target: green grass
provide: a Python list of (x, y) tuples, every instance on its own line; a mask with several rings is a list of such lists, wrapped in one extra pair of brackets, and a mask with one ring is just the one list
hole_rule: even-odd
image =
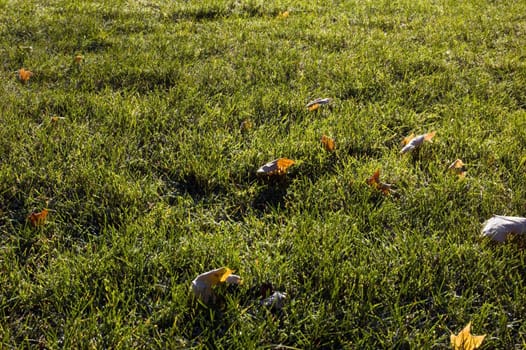
[[(482, 222), (494, 214), (526, 216), (526, 3), (497, 1), (211, 1), (0, 1), (0, 319), (0, 348), (28, 348), (248, 348), (451, 349), (449, 337), (473, 320), (473, 334), (487, 334), (482, 349), (518, 349), (526, 346), (526, 253), (516, 244), (495, 245), (478, 238)], [(209, 308), (195, 304), (190, 295), (190, 283), (199, 273), (227, 265), (245, 280), (240, 289), (223, 290), (224, 306)], [(280, 156), (298, 161), (283, 180), (269, 182), (256, 176), (257, 167)], [(281, 313), (261, 308), (256, 290), (267, 281), (290, 296)], [(412, 132), (419, 134), (435, 130), (438, 136), (413, 154), (399, 156), (401, 139)], [(382, 180), (396, 185), (397, 195), (384, 197), (364, 182), (379, 167)], [(458, 157), (467, 164), (468, 176), (462, 181), (445, 170)], [(26, 215), (44, 208), (51, 210), (45, 226), (31, 227)], [(317, 97), (333, 97), (331, 106), (310, 114), (304, 104)], [(322, 133), (336, 138), (337, 152), (328, 155), (319, 142)], [(35, 73), (26, 85), (17, 80), (17, 70), (23, 67)], [(239, 123), (251, 119), (253, 128), (242, 134)], [(79, 67), (72, 60), (78, 53), (85, 57)], [(291, 12), (287, 19), (276, 18), (284, 10)], [(52, 115), (66, 118), (51, 122)]]

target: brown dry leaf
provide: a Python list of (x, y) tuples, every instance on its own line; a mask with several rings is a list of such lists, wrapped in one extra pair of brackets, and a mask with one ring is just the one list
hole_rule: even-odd
[(270, 176), (275, 175), (283, 175), (287, 173), (287, 169), (295, 163), (295, 161), (287, 158), (278, 158), (261, 166), (257, 171), (258, 174), (262, 174)]
[(381, 191), (385, 195), (387, 195), (395, 191), (392, 188), (392, 184), (384, 183), (379, 180), (380, 174), (380, 169), (377, 169), (373, 175), (366, 180), (367, 184)]
[(461, 178), (464, 178), (466, 175), (467, 171), (465, 165), (461, 159), (456, 159), (448, 168), (451, 172), (458, 175), (460, 179)]
[(335, 140), (325, 135), (322, 135), (321, 140), (321, 142), (325, 150), (329, 152), (334, 152), (335, 148)]
[(74, 58), (74, 62), (78, 65), (80, 65), (82, 62), (84, 58), (83, 55), (79, 54), (76, 54)]
[(40, 212), (32, 212), (28, 217), (28, 219), (34, 227), (42, 225), (45, 223), (48, 214), (48, 210), (46, 209), (44, 209)]
[(451, 334), (451, 343), (454, 350), (474, 350), (480, 347), (486, 335), (479, 336), (475, 336), (471, 334), (471, 322), (469, 322), (465, 328), (457, 335)]

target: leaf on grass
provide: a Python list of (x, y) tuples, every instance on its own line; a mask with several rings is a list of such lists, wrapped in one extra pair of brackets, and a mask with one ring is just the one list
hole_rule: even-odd
[(242, 121), (240, 125), (240, 129), (241, 133), (245, 133), (249, 131), (249, 130), (253, 128), (253, 124), (250, 119), (245, 119), (247, 120)]
[(504, 216), (496, 215), (484, 222), (483, 227), (481, 234), (482, 236), (491, 238), (495, 241), (500, 242), (505, 242), (509, 234), (526, 234), (526, 218), (524, 217)]
[(321, 140), (321, 142), (325, 150), (329, 152), (334, 152), (335, 148), (335, 140), (325, 135), (322, 135)]
[(307, 107), (309, 111), (314, 111), (318, 109), (323, 105), (329, 104), (331, 100), (331, 98), (318, 98), (314, 100), (309, 102), (306, 106)]
[(262, 174), (270, 176), (275, 175), (283, 175), (287, 173), (287, 169), (295, 163), (295, 161), (287, 158), (278, 158), (261, 166), (257, 171), (258, 174)]
[(412, 138), (413, 134), (405, 138), (402, 142), (405, 145), (400, 152), (400, 154), (403, 154), (413, 150), (419, 147), (426, 141), (432, 142), (432, 138), (435, 136), (436, 132), (434, 131), (429, 133), (428, 133), (416, 136), (417, 137), (413, 137)]
[(289, 17), (290, 13), (289, 11), (282, 11), (284, 12), (280, 12), (277, 17), (281, 19), (285, 19)]
[(451, 172), (458, 175), (460, 179), (461, 178), (464, 178), (466, 175), (467, 171), (465, 165), (461, 159), (456, 159), (448, 168)]
[(234, 271), (226, 267), (222, 267), (217, 269), (212, 270), (199, 275), (192, 281), (192, 290), (195, 296), (197, 297), (205, 303), (209, 302), (211, 298), (214, 299), (215, 297), (213, 290), (213, 287), (221, 283), (236, 284), (238, 285), (242, 283), (241, 277), (237, 275), (233, 275)]
[(47, 215), (48, 215), (48, 210), (46, 209), (44, 209), (40, 212), (32, 212), (28, 217), (28, 219), (34, 227), (43, 225), (45, 223)]
[(385, 195), (387, 195), (393, 192), (395, 192), (392, 188), (392, 184), (384, 183), (380, 181), (380, 169), (377, 169), (373, 175), (366, 180), (367, 184), (381, 191)]
[(26, 83), (28, 82), (30, 78), (33, 74), (31, 71), (24, 69), (26, 68), (21, 68), (18, 72), (18, 76), (20, 81), (25, 84)]
[(83, 55), (79, 54), (76, 54), (74, 58), (74, 62), (78, 65), (80, 65), (82, 62), (84, 58)]
[(477, 336), (471, 335), (471, 322), (469, 322), (465, 328), (457, 335), (451, 334), (451, 343), (454, 350), (474, 350), (480, 347), (486, 335)]
[(66, 117), (52, 116), (50, 118), (51, 122), (56, 123), (61, 120), (64, 120), (65, 118)]

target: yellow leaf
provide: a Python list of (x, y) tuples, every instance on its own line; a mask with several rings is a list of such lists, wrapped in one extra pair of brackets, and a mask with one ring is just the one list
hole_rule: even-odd
[(320, 108), (321, 106), (322, 105), (329, 104), (331, 100), (330, 98), (318, 98), (314, 100), (309, 102), (306, 106), (307, 107), (309, 111), (314, 111)]
[(451, 343), (454, 350), (474, 350), (480, 347), (486, 335), (479, 336), (475, 336), (471, 334), (471, 322), (469, 322), (465, 328), (457, 335), (451, 334)]

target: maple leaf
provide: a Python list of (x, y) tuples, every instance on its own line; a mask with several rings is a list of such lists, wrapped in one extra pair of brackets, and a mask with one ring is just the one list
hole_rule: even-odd
[(192, 281), (192, 290), (195, 296), (197, 297), (205, 303), (209, 302), (211, 298), (214, 299), (215, 295), (213, 291), (213, 287), (221, 283), (238, 284), (238, 285), (242, 283), (241, 277), (237, 275), (233, 275), (234, 271), (226, 267), (223, 267), (200, 274)]
[(257, 171), (258, 174), (264, 174), (269, 176), (276, 175), (282, 175), (286, 174), (288, 168), (294, 164), (295, 164), (295, 161), (287, 158), (278, 158), (261, 166)]
[(486, 335), (477, 336), (471, 335), (471, 322), (469, 322), (465, 328), (457, 335), (451, 334), (451, 343), (454, 350), (474, 350), (480, 347)]
[(321, 142), (325, 150), (329, 152), (334, 152), (335, 148), (335, 143), (334, 139), (329, 137), (325, 135), (322, 135), (321, 140)]
[(403, 154), (413, 150), (416, 148), (420, 147), (423, 143), (425, 141), (433, 142), (432, 141), (431, 139), (435, 136), (436, 132), (434, 131), (429, 133), (428, 133), (416, 136), (417, 137), (411, 137), (414, 135), (412, 134), (404, 139), (402, 143), (405, 144), (405, 145), (400, 152), (400, 154)]

